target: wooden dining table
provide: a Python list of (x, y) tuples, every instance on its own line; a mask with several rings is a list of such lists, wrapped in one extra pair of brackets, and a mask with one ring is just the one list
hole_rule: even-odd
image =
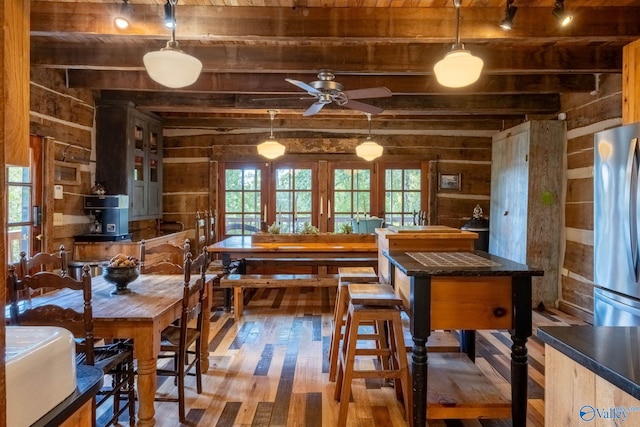
[[(160, 351), (161, 331), (181, 316), (184, 275), (173, 275), (147, 274), (140, 276), (128, 285), (131, 293), (115, 295), (111, 293), (115, 285), (106, 282), (102, 276), (92, 277), (92, 303), (95, 337), (107, 339), (133, 339), (134, 356), (137, 362), (138, 426), (153, 426), (155, 413), (154, 400), (156, 389), (156, 375), (157, 361)], [(56, 305), (82, 310), (83, 299), (73, 295), (73, 291), (60, 291), (33, 298), (32, 304), (42, 305), (55, 302)], [(200, 348), (202, 372), (207, 373), (209, 366), (208, 339), (202, 339)], [(207, 277), (205, 289), (206, 295), (202, 309), (206, 314), (211, 308), (212, 278)], [(209, 336), (209, 322), (205, 320), (202, 333), (205, 338)]]

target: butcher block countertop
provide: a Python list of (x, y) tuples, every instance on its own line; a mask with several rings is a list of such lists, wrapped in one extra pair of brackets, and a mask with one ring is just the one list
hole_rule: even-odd
[(393, 227), (386, 228), (377, 228), (376, 233), (378, 237), (390, 240), (430, 239), (451, 240), (474, 240), (478, 238), (478, 233), (445, 226), (401, 226)]

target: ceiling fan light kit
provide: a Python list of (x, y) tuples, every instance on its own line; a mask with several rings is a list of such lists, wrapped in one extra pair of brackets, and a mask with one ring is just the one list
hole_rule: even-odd
[(270, 134), (269, 138), (257, 146), (257, 150), (260, 155), (269, 159), (274, 159), (284, 154), (287, 148), (276, 140), (273, 134), (273, 121), (278, 110), (267, 110), (270, 115)]
[[(171, 39), (167, 43), (166, 47), (158, 51), (150, 52), (144, 55), (143, 59), (144, 65), (151, 79), (169, 88), (180, 88), (188, 86), (194, 83), (198, 78), (202, 69), (202, 65), (201, 61), (179, 49), (179, 45), (175, 39), (175, 25), (173, 25), (171, 33)], [(169, 0), (171, 7), (171, 15), (175, 24), (175, 7), (177, 0)]]
[(460, 41), (460, 10), (461, 0), (454, 0), (454, 5), (456, 8), (456, 23), (457, 27), (456, 36), (456, 43), (452, 46), (452, 50), (446, 54), (442, 60), (435, 64), (434, 71), (437, 81), (442, 85), (448, 87), (457, 88), (467, 86), (478, 80), (482, 71), (483, 65), (482, 59), (471, 54)]

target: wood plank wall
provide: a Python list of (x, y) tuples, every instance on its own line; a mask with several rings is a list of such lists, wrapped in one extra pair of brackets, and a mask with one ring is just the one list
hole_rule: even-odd
[(593, 161), (594, 133), (609, 128), (622, 125), (622, 77), (618, 75), (602, 75), (599, 93), (595, 95), (585, 94), (565, 95), (561, 97), (562, 110), (567, 113), (567, 177), (566, 188), (564, 260), (561, 278), (561, 294), (559, 300), (559, 308), (588, 322), (592, 322), (593, 307)]
[[(82, 195), (89, 194), (95, 172), (95, 137), (95, 93), (87, 90), (75, 90), (66, 88), (63, 71), (31, 68), (30, 133), (48, 138), (46, 143), (53, 152), (53, 160), (62, 161), (71, 165), (77, 165), (80, 171), (80, 182), (76, 184), (63, 184), (63, 199), (53, 199), (53, 184), (51, 177), (44, 184), (45, 199), (54, 202), (44, 205), (44, 213), (46, 223), (53, 224), (53, 212), (64, 214), (62, 225), (53, 225), (53, 237), (47, 240), (43, 250), (50, 252), (63, 245), (70, 251), (73, 246), (73, 235), (89, 232), (89, 220), (84, 211)], [(44, 168), (51, 170), (51, 157)]]
[[(441, 135), (436, 132), (430, 135), (418, 135), (376, 136), (376, 140), (385, 147), (384, 162), (420, 161), (427, 166), (422, 168), (429, 176), (428, 187), (432, 189), (436, 202), (432, 207), (432, 223), (460, 227), (470, 218), (476, 204), (482, 204), (485, 215), (489, 215), (490, 174), (491, 162), (491, 139), (489, 135), (476, 136), (462, 135), (457, 136)], [(264, 158), (258, 156), (255, 147), (267, 135), (254, 132), (237, 135), (223, 135), (212, 129), (199, 128), (199, 134), (194, 134), (193, 130), (164, 128), (164, 220), (184, 222), (186, 226), (194, 221), (196, 210), (219, 208), (214, 204), (217, 199), (217, 162), (265, 162)], [(287, 154), (283, 157), (284, 161), (299, 159), (306, 162), (345, 161), (359, 161), (355, 154), (355, 147), (362, 140), (350, 135), (322, 136), (303, 132), (291, 132), (278, 139), (287, 147)], [(461, 173), (461, 190), (438, 190), (437, 185), (437, 173)]]

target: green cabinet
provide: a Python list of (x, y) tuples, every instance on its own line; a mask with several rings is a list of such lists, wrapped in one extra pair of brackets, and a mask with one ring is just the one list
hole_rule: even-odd
[(162, 122), (158, 116), (136, 110), (132, 102), (114, 101), (102, 101), (97, 107), (96, 126), (97, 130), (96, 145), (96, 181), (104, 183), (109, 194), (125, 194), (129, 196), (129, 220), (160, 219), (162, 215)]

